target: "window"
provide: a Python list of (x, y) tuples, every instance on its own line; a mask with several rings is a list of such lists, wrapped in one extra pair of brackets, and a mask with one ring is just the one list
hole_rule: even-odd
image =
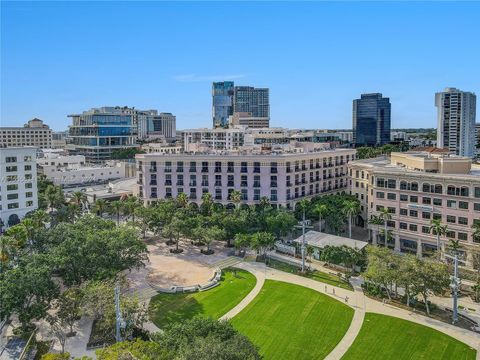
[(458, 217), (458, 224), (463, 225), (468, 225), (468, 218), (464, 217)]
[(450, 185), (447, 188), (447, 194), (450, 195), (468, 197), (469, 195), (469, 188), (464, 186), (460, 187), (457, 187)]
[(433, 219), (437, 220), (441, 220), (442, 219), (442, 215), (437, 213), (434, 213), (433, 215)]
[(26, 201), (26, 207), (30, 207), (33, 206), (33, 201)]
[(260, 173), (260, 162), (254, 162), (254, 168), (253, 172), (256, 173)]
[(480, 203), (474, 203), (474, 210), (476, 211), (480, 211)]
[(429, 212), (422, 212), (422, 218), (425, 219), (431, 219), (431, 213)]
[(25, 180), (31, 180), (32, 178), (32, 174), (26, 174), (25, 176)]
[(387, 193), (387, 199), (390, 200), (396, 200), (396, 194), (394, 193)]
[(409, 210), (409, 216), (412, 217), (418, 217), (418, 211), (416, 210)]
[(474, 190), (474, 194), (475, 198), (480, 198), (480, 187), (475, 187)]
[(6, 172), (13, 172), (17, 171), (17, 166), (6, 166)]
[(24, 156), (24, 162), (27, 162), (32, 161), (32, 157), (30, 156)]
[(400, 215), (405, 216), (407, 216), (408, 212), (408, 210), (406, 209), (400, 208)]
[(455, 200), (448, 200), (447, 198), (447, 207), (450, 208), (456, 209), (457, 207), (457, 201)]
[(396, 180), (392, 179), (388, 179), (387, 183), (387, 187), (390, 189), (395, 189), (396, 187)]
[(404, 202), (408, 201), (408, 195), (404, 194), (400, 194), (400, 201), (406, 201)]
[(467, 233), (462, 232), (458, 232), (457, 234), (458, 238), (458, 240), (466, 241), (468, 238), (468, 237)]
[(459, 204), (459, 209), (464, 209), (468, 210), (469, 206), (469, 203), (464, 201), (459, 201), (458, 206)]
[(376, 195), (376, 197), (380, 199), (384, 199), (384, 192), (377, 192)]
[(381, 178), (377, 178), (377, 187), (381, 187), (384, 188), (385, 186), (385, 179)]
[(241, 172), (243, 173), (247, 173), (248, 171), (248, 169), (247, 162), (241, 162)]
[(8, 209), (15, 209), (19, 208), (19, 203), (11, 203), (7, 205)]
[(430, 227), (426, 226), (422, 226), (422, 233), (427, 234), (431, 233), (430, 232)]
[(456, 217), (452, 215), (447, 215), (446, 219), (447, 223), (456, 223)]
[(32, 187), (32, 183), (25, 183), (25, 188), (27, 189), (31, 189)]
[(433, 205), (438, 206), (442, 206), (442, 199), (434, 198), (433, 201)]
[(33, 193), (31, 192), (26, 192), (25, 194), (25, 198), (26, 197), (28, 198), (33, 197)]
[(390, 214), (395, 214), (396, 212), (396, 208), (394, 207), (388, 207), (388, 210)]
[(14, 193), (10, 194), (7, 194), (7, 199), (9, 200), (18, 199), (18, 193)]
[(7, 185), (7, 191), (19, 190), (18, 189), (18, 184), (9, 184), (11, 185)]
[(456, 236), (455, 231), (447, 231), (446, 236), (449, 238), (455, 239)]
[(423, 197), (422, 200), (422, 204), (430, 205), (431, 203), (431, 198), (427, 197)]
[(5, 159), (6, 163), (10, 163), (17, 162), (17, 158), (15, 157), (6, 157)]
[(417, 225), (415, 224), (409, 224), (409, 230), (412, 231), (416, 232), (417, 230)]
[(234, 162), (228, 162), (227, 165), (227, 172), (231, 172), (230, 173), (234, 172)]
[(413, 203), (418, 203), (418, 197), (416, 196), (410, 196), (410, 202)]
[(400, 229), (406, 230), (407, 228), (407, 223), (401, 222), (399, 224)]
[(434, 193), (441, 194), (443, 190), (443, 189), (442, 185), (438, 184), (434, 184), (424, 183), (422, 187), (422, 191), (428, 193)]

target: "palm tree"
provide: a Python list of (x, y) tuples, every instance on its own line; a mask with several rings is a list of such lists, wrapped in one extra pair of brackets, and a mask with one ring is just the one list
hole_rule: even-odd
[(346, 215), (348, 219), (349, 231), (349, 238), (352, 238), (352, 221), (353, 217), (357, 215), (360, 211), (360, 209), (359, 202), (355, 200), (346, 200), (343, 205), (343, 211), (345, 215)]
[(104, 212), (107, 210), (107, 202), (103, 199), (97, 199), (94, 204), (93, 208), (97, 215), (98, 216), (102, 217)]
[(110, 209), (112, 214), (116, 215), (116, 218), (117, 226), (119, 225), (120, 217), (120, 215), (124, 206), (124, 202), (123, 202), (119, 200), (115, 200), (117, 201), (112, 201), (110, 204)]
[(440, 239), (441, 236), (446, 234), (448, 230), (448, 229), (447, 225), (442, 225), (441, 220), (441, 219), (436, 218), (438, 219), (432, 219), (430, 225), (430, 231), (431, 233), (436, 235), (438, 256), (440, 258), (441, 254), (441, 250)]
[(472, 235), (474, 240), (476, 241), (480, 241), (480, 222), (474, 220), (474, 222), (472, 226), (472, 231), (473, 229)]
[(237, 190), (233, 190), (230, 194), (230, 198), (233, 202), (235, 204), (235, 208), (238, 209), (238, 207), (242, 199), (242, 196), (241, 192)]
[[(373, 214), (369, 220), (368, 219), (369, 224), (373, 225), (377, 227), (377, 235), (380, 231), (380, 227), (383, 223), (382, 219), (379, 218), (381, 217), (374, 215)], [(377, 242), (377, 239), (375, 239), (375, 242)]]
[(176, 199), (178, 206), (182, 208), (186, 208), (186, 205), (187, 207), (189, 201), (188, 197), (186, 193), (181, 193), (179, 194), (178, 194)]
[(54, 185), (48, 185), (45, 191), (44, 195), (47, 202), (47, 206), (52, 210), (54, 209), (63, 202), (63, 195), (62, 190), (58, 187)]
[(383, 223), (384, 227), (384, 231), (385, 237), (384, 239), (385, 243), (385, 247), (387, 247), (388, 226), (388, 221), (392, 219), (392, 216), (389, 209), (387, 207), (383, 207), (380, 211), (379, 213), (379, 217)]
[(124, 211), (126, 215), (128, 215), (132, 217), (132, 221), (135, 222), (135, 212), (138, 207), (142, 206), (136, 197), (132, 196), (130, 196), (124, 201), (123, 206)]
[(325, 204), (319, 203), (317, 203), (314, 208), (314, 212), (318, 215), (319, 219), (319, 230), (321, 233), (322, 229), (322, 221), (327, 215), (329, 211), (329, 207)]
[(67, 209), (72, 222), (75, 222), (75, 219), (80, 216), (82, 211), (81, 209), (81, 205), (74, 202), (67, 205)]
[(31, 219), (36, 223), (37, 228), (41, 228), (45, 226), (45, 224), (49, 222), (50, 220), (50, 216), (43, 210), (39, 209), (32, 213)]
[(201, 201), (202, 199), (202, 204), (201, 206), (204, 210), (206, 214), (206, 215), (210, 215), (213, 203), (213, 199), (212, 195), (208, 192), (203, 194), (202, 193)]
[(462, 248), (462, 245), (461, 245), (459, 240), (451, 239), (449, 241), (449, 248), (453, 251), (454, 255), (456, 255), (458, 254), (458, 250)]
[(87, 199), (87, 198), (86, 194), (80, 191), (77, 191), (72, 194), (71, 202), (72, 202), (80, 206), (84, 205), (83, 204)]

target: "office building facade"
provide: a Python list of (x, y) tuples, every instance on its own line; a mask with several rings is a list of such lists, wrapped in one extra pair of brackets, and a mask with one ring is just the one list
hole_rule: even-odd
[(42, 120), (34, 118), (22, 127), (0, 127), (0, 147), (10, 147), (33, 146), (39, 148), (52, 148), (52, 131), (48, 125), (44, 124)]
[(390, 143), (391, 111), (391, 106), (389, 98), (385, 98), (379, 93), (362, 94), (360, 99), (353, 100), (353, 141), (356, 146), (380, 146)]
[(387, 208), (393, 218), (387, 221), (387, 228), (392, 237), (387, 241), (387, 246), (398, 252), (415, 254), (419, 256), (430, 256), (432, 252), (438, 250), (436, 236), (430, 232), (431, 219), (440, 219), (443, 224), (448, 226), (447, 234), (441, 237), (441, 252), (448, 251), (448, 239), (459, 240), (461, 247), (461, 265), (472, 266), (472, 252), (480, 251), (480, 240), (473, 236), (472, 224), (480, 221), (480, 167), (472, 165), (469, 157), (450, 156), (447, 152), (435, 148), (432, 150), (391, 154), (391, 158), (380, 158), (360, 160), (348, 163), (350, 193), (358, 198), (361, 204), (361, 211), (356, 224), (368, 227), (371, 233), (371, 242), (375, 245), (385, 245), (385, 241), (383, 233), (384, 225), (368, 224), (368, 220), (374, 215), (378, 216), (383, 208)]
[(129, 110), (131, 109), (119, 108), (105, 107), (103, 108), (94, 108), (79, 114), (68, 115), (72, 120), (72, 124), (69, 128), (69, 134), (67, 148), (72, 154), (84, 155), (87, 162), (97, 162), (110, 159), (113, 151), (120, 149), (132, 148), (136, 147), (137, 133), (137, 126), (134, 121), (135, 116)]
[(245, 153), (175, 154), (171, 155), (157, 154), (138, 154), (136, 158), (137, 164), (138, 196), (146, 203), (166, 198), (175, 198), (181, 193), (187, 193), (191, 202), (201, 203), (202, 194), (209, 192), (215, 201), (229, 206), (233, 206), (230, 194), (235, 190), (241, 191), (243, 204), (258, 204), (264, 196), (275, 206), (291, 208), (302, 199), (329, 193), (337, 193), (347, 190), (347, 163), (355, 158), (356, 151), (352, 149), (338, 149), (340, 150), (299, 153)]
[(224, 127), (228, 126), (228, 119), (233, 113), (234, 82), (230, 81), (226, 81), (224, 82), (214, 82), (212, 85), (212, 105), (213, 127)]
[(462, 91), (455, 88), (447, 88), (442, 92), (436, 93), (435, 98), (435, 105), (437, 108), (437, 146), (441, 148), (446, 148), (460, 156), (474, 157), (476, 152), (475, 129), (476, 107), (476, 94)]
[(36, 155), (37, 147), (2, 147), (0, 151), (0, 217), (1, 221), (0, 226), (2, 230), (9, 226), (15, 225), (29, 212), (38, 208), (37, 180)]

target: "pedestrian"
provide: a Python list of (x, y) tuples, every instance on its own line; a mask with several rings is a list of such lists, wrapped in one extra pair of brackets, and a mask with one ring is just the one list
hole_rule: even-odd
[(335, 288), (333, 288), (333, 295), (335, 295)]
[(327, 294), (327, 286), (325, 284), (325, 291)]
[(345, 298), (345, 303), (348, 303), (348, 299), (349, 299), (347, 295)]

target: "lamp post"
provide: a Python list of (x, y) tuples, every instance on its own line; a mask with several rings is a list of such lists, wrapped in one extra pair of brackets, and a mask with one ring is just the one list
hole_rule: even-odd
[(117, 284), (115, 288), (115, 301), (116, 321), (116, 334), (115, 336), (116, 342), (121, 342), (122, 340), (120, 329), (122, 328), (124, 329), (126, 324), (121, 315), (120, 306), (120, 287), (118, 283)]
[(454, 272), (453, 276), (450, 276), (451, 281), (450, 288), (452, 289), (453, 295), (453, 299), (452, 320), (452, 324), (455, 324), (458, 320), (458, 291), (460, 287), (461, 281), (459, 277), (458, 276), (458, 255), (456, 254), (453, 256), (446, 254), (443, 255), (446, 257), (454, 260)]

